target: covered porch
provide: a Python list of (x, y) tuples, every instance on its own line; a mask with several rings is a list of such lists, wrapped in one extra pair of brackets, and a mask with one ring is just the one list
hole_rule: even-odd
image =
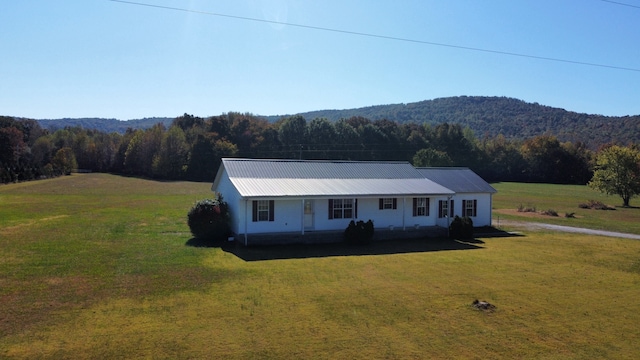
[[(254, 246), (284, 244), (311, 244), (336, 243), (344, 241), (344, 230), (326, 230), (324, 231), (285, 232), (247, 234), (239, 234), (232, 239), (238, 243), (247, 246)], [(376, 228), (374, 232), (373, 241), (405, 240), (410, 239), (447, 238), (447, 229), (439, 226), (428, 226), (414, 227), (416, 226), (403, 229), (395, 227)]]

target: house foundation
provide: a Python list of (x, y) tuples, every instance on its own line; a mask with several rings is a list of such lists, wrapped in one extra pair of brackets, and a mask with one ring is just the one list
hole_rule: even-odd
[[(307, 231), (303, 234), (298, 232), (263, 233), (246, 235), (242, 234), (235, 236), (235, 241), (243, 245), (248, 246), (276, 245), (291, 244), (309, 244), (338, 243), (344, 241), (344, 231)], [(447, 237), (447, 229), (439, 226), (431, 226), (427, 227), (409, 227), (405, 229), (391, 228), (375, 229), (372, 241), (382, 241), (414, 239), (444, 238)]]

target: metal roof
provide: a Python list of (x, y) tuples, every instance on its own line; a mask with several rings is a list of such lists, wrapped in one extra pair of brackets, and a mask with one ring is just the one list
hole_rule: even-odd
[(338, 196), (342, 197), (355, 196), (369, 196), (373, 197), (423, 195), (452, 195), (453, 191), (426, 178), (410, 164), (406, 162), (377, 162), (290, 160), (240, 159), (224, 158), (219, 172), (225, 170), (229, 178), (242, 197), (303, 197), (307, 196), (320, 197)]
[(468, 168), (450, 167), (432, 167), (428, 168), (416, 168), (424, 177), (437, 183), (443, 185), (457, 193), (494, 193), (498, 192), (494, 188), (478, 175)]
[(398, 179), (423, 178), (412, 165), (406, 162), (345, 161), (306, 160), (254, 159), (222, 158), (222, 162), (230, 177), (237, 178), (294, 179)]

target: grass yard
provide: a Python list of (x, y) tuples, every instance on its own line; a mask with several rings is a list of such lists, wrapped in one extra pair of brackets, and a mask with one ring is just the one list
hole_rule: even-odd
[[(540, 231), (514, 237), (480, 238), (465, 244), (444, 240), (428, 240), (413, 244), (413, 251), (388, 252), (388, 244), (375, 243), (352, 255), (315, 257), (294, 255), (278, 260), (246, 261), (226, 249), (185, 246), (190, 237), (186, 223), (186, 213), (196, 200), (211, 196), (208, 183), (160, 182), (102, 174), (85, 174), (49, 180), (0, 186), (0, 358), (34, 359), (197, 358), (280, 358), (357, 359), (454, 358), (637, 359), (640, 355), (640, 300), (640, 241)], [(509, 190), (524, 200), (560, 208), (552, 197), (536, 197), (530, 185), (526, 199), (516, 184), (498, 184), (494, 208), (509, 208)], [(498, 307), (494, 312), (482, 312), (471, 307), (473, 299), (487, 300)]]
[[(491, 185), (499, 191), (493, 196), (494, 220), (503, 219), (533, 221), (603, 230), (640, 234), (640, 198), (632, 198), (631, 203), (632, 207), (628, 208), (621, 207), (622, 201), (620, 197), (608, 196), (584, 186), (574, 185), (533, 184), (517, 183), (496, 183)], [(521, 205), (528, 207), (535, 207), (538, 212), (551, 209), (558, 213), (558, 217), (539, 215), (534, 215), (530, 213), (519, 213), (515, 210)], [(617, 210), (596, 210), (579, 208), (579, 204), (588, 202), (590, 200), (596, 200), (615, 208)], [(575, 218), (566, 218), (565, 213), (575, 213)]]

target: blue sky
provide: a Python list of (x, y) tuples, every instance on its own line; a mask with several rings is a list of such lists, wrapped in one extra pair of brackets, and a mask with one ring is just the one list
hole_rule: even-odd
[[(344, 109), (384, 104), (405, 103), (459, 95), (506, 96), (578, 112), (616, 116), (640, 114), (640, 0), (560, 0), (374, 0), (306, 1), (280, 0), (131, 0), (148, 6), (103, 0), (3, 0), (0, 4), (0, 115), (35, 118), (90, 117), (126, 119), (160, 116), (174, 117), (187, 113), (204, 117), (231, 111), (275, 115), (327, 109)], [(625, 68), (626, 70), (495, 53), (502, 52)], [(284, 23), (382, 36), (366, 36), (293, 26)], [(473, 51), (463, 47), (494, 51)]]

